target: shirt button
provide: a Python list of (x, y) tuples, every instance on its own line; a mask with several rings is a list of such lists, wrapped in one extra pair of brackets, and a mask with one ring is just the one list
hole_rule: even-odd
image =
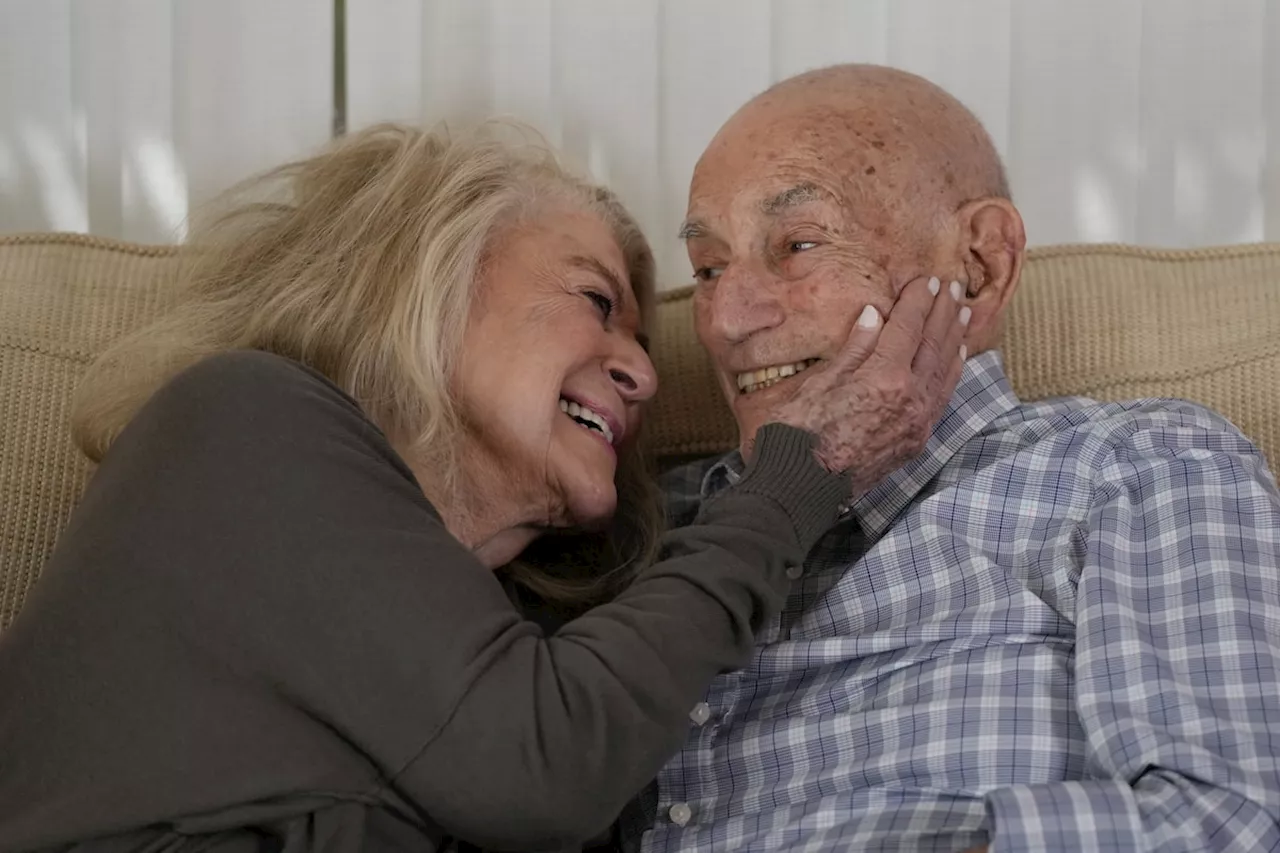
[(804, 571), (803, 566), (799, 564), (788, 567), (786, 570), (786, 576), (791, 580), (799, 580), (803, 575)]
[(711, 711), (707, 702), (700, 702), (694, 706), (689, 715), (689, 717), (695, 725), (700, 726), (704, 725), (711, 718)]
[(678, 826), (683, 827), (687, 825), (692, 817), (692, 809), (685, 803), (677, 803), (670, 807), (668, 814), (671, 821)]

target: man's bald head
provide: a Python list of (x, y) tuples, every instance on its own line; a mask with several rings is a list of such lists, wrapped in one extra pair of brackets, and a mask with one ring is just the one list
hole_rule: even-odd
[(887, 150), (891, 146), (917, 154), (916, 167), (943, 177), (949, 172), (955, 181), (943, 183), (955, 189), (953, 195), (1010, 198), (1004, 167), (990, 137), (977, 118), (959, 101), (944, 90), (922, 77), (898, 69), (866, 64), (848, 64), (813, 70), (782, 81), (751, 101), (743, 110), (801, 115), (827, 109), (850, 119), (875, 117), (874, 128)]
[[(1017, 285), (1025, 243), (1022, 221), (1011, 201), (1001, 161), (981, 123), (963, 105), (936, 85), (908, 72), (870, 65), (845, 65), (808, 72), (779, 83), (746, 104), (725, 123), (698, 162), (691, 185), (688, 214), (682, 231), (700, 287), (695, 302), (699, 335), (720, 368), (727, 397), (736, 400), (735, 372), (825, 358), (843, 343), (857, 315), (869, 304), (887, 316), (906, 283), (922, 275), (962, 283), (971, 312), (967, 349), (973, 354), (996, 345), (1004, 310)], [(735, 409), (745, 431), (752, 419)]]
[(704, 160), (730, 144), (745, 142), (762, 150), (802, 143), (832, 168), (860, 197), (872, 193), (885, 196), (891, 208), (909, 219), (923, 214), (928, 222), (938, 210), (953, 211), (967, 201), (986, 197), (1010, 199), (1005, 169), (991, 139), (977, 118), (953, 96), (922, 77), (898, 69), (866, 64), (848, 64), (814, 70), (781, 81), (743, 106), (722, 128), (704, 155)]

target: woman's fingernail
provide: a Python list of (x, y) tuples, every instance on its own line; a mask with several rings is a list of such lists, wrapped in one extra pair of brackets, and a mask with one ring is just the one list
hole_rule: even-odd
[(964, 305), (959, 312), (959, 321), (962, 326), (967, 326), (970, 321), (972, 312), (970, 307)]
[(871, 305), (867, 305), (860, 314), (856, 324), (863, 329), (875, 329), (880, 323), (880, 315), (876, 308)]
[(939, 294), (941, 285), (939, 279), (936, 277), (930, 277), (928, 284), (928, 288), (932, 296), (936, 296)]
[(961, 361), (965, 361), (967, 358), (967, 352), (968, 354), (967, 346), (962, 344), (959, 351)]
[(957, 280), (950, 283), (950, 294), (953, 300), (959, 302), (963, 293), (961, 285)]

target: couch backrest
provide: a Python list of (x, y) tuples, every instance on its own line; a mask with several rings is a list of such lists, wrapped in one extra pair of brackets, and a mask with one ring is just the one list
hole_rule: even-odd
[[(1112, 400), (1140, 396), (1180, 396), (1202, 402), (1229, 417), (1269, 453), (1273, 469), (1280, 458), (1280, 245), (1252, 245), (1193, 251), (1156, 251), (1116, 246), (1057, 247), (1032, 251), (1010, 321), (1004, 353), (1015, 387), (1026, 400), (1076, 393)], [(89, 465), (72, 445), (68, 433), (69, 404), (74, 387), (89, 363), (115, 338), (155, 317), (167, 302), (178, 259), (172, 248), (129, 245), (80, 236), (50, 234), (0, 237), (0, 630), (12, 619), (51, 550), (90, 474)], [(688, 289), (667, 294), (660, 307), (653, 347), (662, 385), (651, 419), (654, 452), (662, 459), (723, 451), (735, 442), (734, 426), (693, 332)]]
[(157, 316), (176, 269), (176, 253), (170, 248), (126, 245), (75, 235), (50, 234), (0, 237), (0, 631), (11, 621), (48, 556), (88, 478), (91, 466), (69, 440), (68, 421), (71, 395), (85, 369), (118, 335)]

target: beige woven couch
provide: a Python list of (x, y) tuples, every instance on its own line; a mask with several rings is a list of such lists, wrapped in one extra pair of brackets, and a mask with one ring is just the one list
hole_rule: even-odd
[[(1014, 304), (1005, 349), (1009, 371), (1019, 393), (1027, 400), (1074, 393), (1109, 399), (1149, 396), (1181, 396), (1201, 402), (1225, 414), (1265, 449), (1275, 470), (1280, 459), (1280, 243), (1193, 251), (1157, 251), (1115, 246), (1070, 246), (1033, 250), (1026, 266), (1023, 287)], [(120, 244), (72, 235), (49, 234), (0, 237), (0, 630), (13, 619), (89, 476), (89, 469), (66, 435), (69, 397), (84, 368), (112, 339), (154, 316), (165, 305), (176, 258), (171, 248)], [(662, 382), (652, 421), (656, 454), (665, 459), (719, 451), (734, 443), (734, 428), (692, 329), (688, 290), (669, 293), (660, 307), (654, 350)]]

